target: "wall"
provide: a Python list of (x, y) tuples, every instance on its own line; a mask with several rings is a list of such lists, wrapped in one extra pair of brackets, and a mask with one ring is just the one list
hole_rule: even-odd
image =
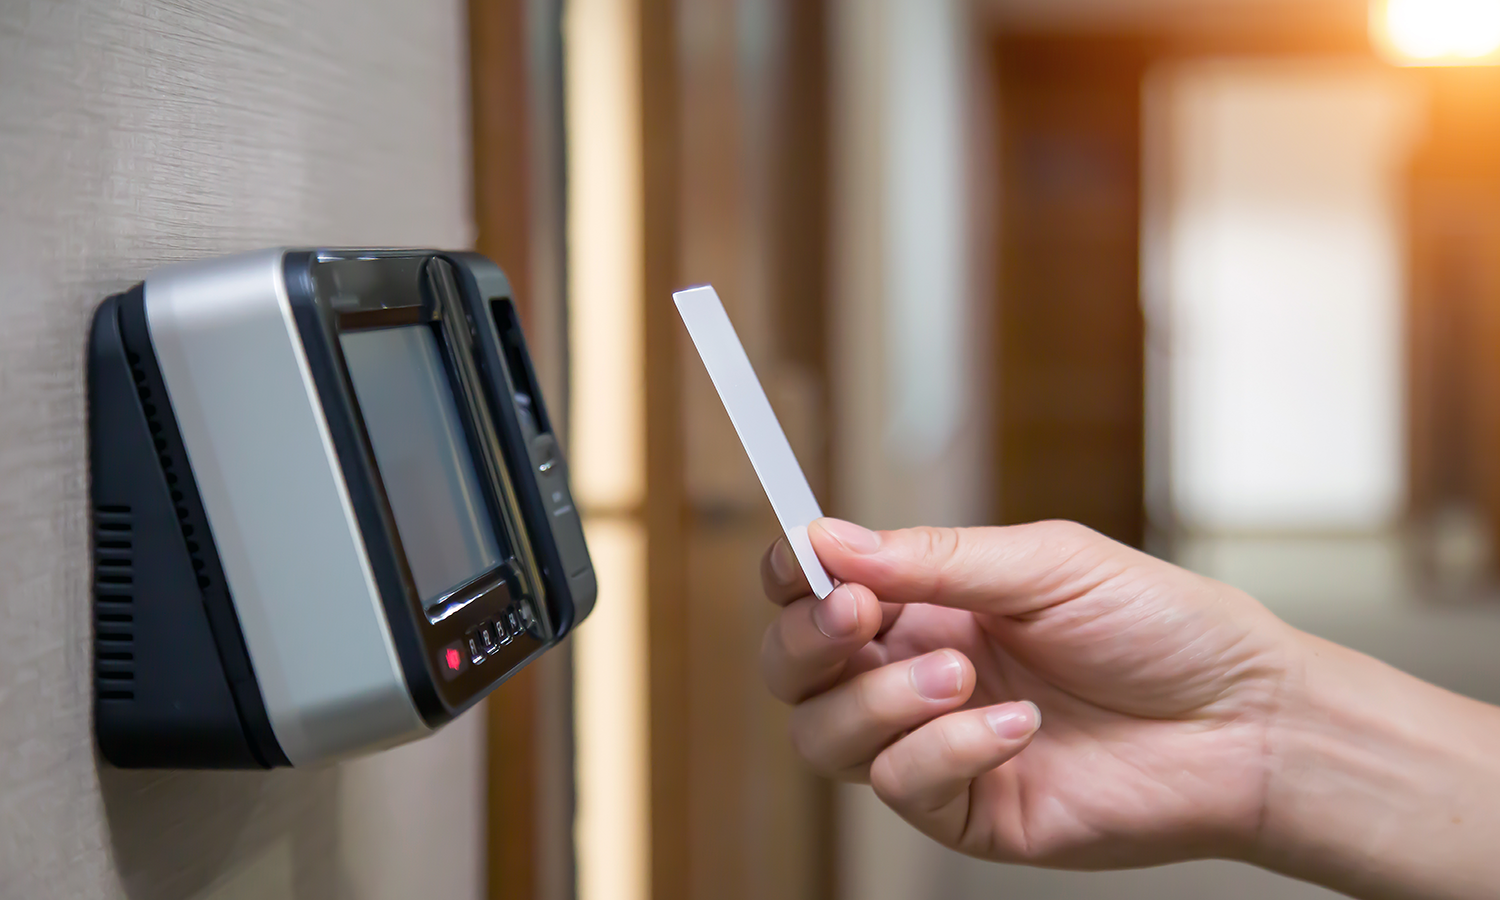
[(115, 897), (162, 900), (196, 897), (476, 897), (480, 890), (480, 719), (473, 715), (432, 740), (351, 764), (306, 772), (140, 774), (110, 770), (96, 761), (90, 722), (86, 437), (82, 354), (90, 312), (104, 295), (130, 286), (157, 263), (282, 243), (464, 245), (470, 241), (463, 6), (454, 0), (419, 5), (383, 0), (267, 0), (252, 4), (190, 0), (162, 4), (12, 0), (0, 8), (0, 581), (0, 896)]

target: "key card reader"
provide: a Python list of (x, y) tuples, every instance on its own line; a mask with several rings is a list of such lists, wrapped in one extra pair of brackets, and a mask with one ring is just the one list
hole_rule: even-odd
[(259, 768), (320, 763), (403, 742), (438, 729), (569, 633), (594, 606), (596, 582), (568, 479), (503, 272), (485, 257), (469, 253), (279, 249), (160, 268), (128, 292), (106, 299), (95, 315), (88, 356), (94, 555), (95, 721), (100, 752), (117, 767)]

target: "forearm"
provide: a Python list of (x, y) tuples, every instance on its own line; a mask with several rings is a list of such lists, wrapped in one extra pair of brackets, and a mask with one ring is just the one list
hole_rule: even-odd
[(1284, 710), (1269, 733), (1266, 806), (1255, 859), (1268, 867), (1364, 898), (1467, 900), (1500, 896), (1500, 710), (1434, 687), (1353, 651), (1307, 636), (1304, 668), (1287, 685)]

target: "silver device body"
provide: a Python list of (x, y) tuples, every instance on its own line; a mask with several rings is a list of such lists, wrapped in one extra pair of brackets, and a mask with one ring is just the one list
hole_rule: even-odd
[(223, 568), (274, 736), (292, 765), (305, 766), (411, 740), (429, 733), (406, 684), (360, 530), (288, 298), (283, 271), (284, 250), (278, 249), (165, 267), (151, 273), (145, 283), (145, 309), (150, 333)]

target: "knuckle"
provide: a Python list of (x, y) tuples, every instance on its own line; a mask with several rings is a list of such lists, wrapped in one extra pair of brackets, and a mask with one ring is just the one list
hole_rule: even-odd
[(961, 540), (958, 528), (923, 526), (912, 530), (920, 553), (926, 558), (935, 562), (941, 562), (951, 559), (957, 553)]
[(1033, 526), (1044, 540), (1075, 550), (1085, 549), (1106, 539), (1098, 532), (1077, 522), (1068, 520), (1050, 520), (1037, 523)]
[(924, 593), (934, 597), (943, 595), (955, 579), (964, 554), (964, 530), (955, 528), (924, 526), (913, 529), (917, 551), (928, 567), (928, 575)]
[(1095, 530), (1076, 522), (1059, 520), (1039, 523), (1031, 527), (1039, 529), (1031, 543), (1032, 562), (1046, 567), (1053, 577), (1068, 579), (1095, 572), (1099, 565), (1114, 558), (1119, 545)]

